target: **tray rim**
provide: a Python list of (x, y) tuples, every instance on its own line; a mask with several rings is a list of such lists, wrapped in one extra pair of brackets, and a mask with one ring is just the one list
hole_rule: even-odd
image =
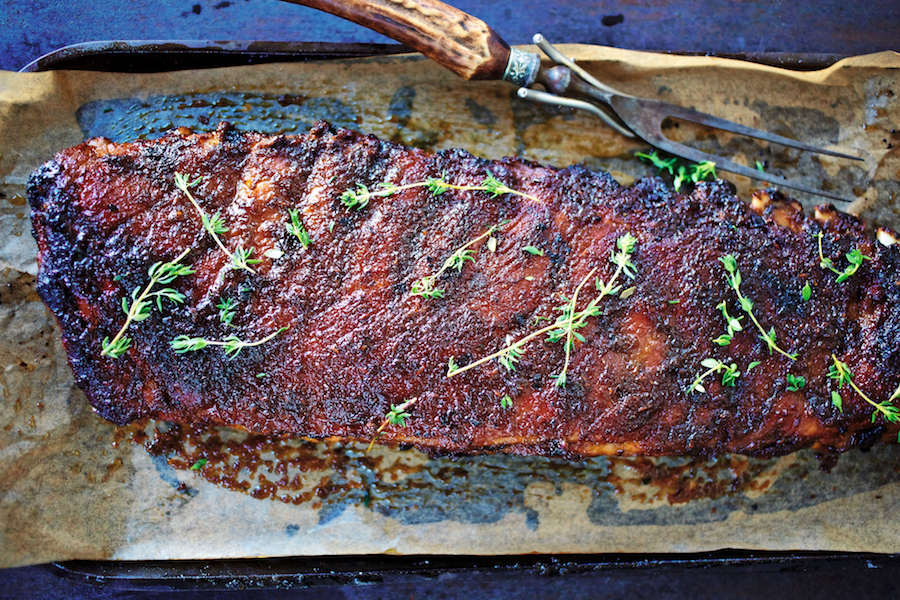
[[(379, 582), (386, 576), (431, 577), (444, 573), (511, 573), (521, 575), (578, 575), (601, 572), (632, 572), (649, 575), (673, 569), (750, 569), (760, 572), (790, 569), (814, 570), (900, 568), (900, 553), (890, 554), (817, 551), (777, 551), (721, 549), (707, 552), (660, 554), (481, 555), (342, 555), (194, 560), (88, 560), (54, 561), (40, 566), (67, 580), (123, 590), (169, 589), (176, 591), (227, 589), (237, 581), (249, 587), (311, 587)], [(36, 58), (19, 70), (22, 74), (67, 69), (107, 71), (104, 62), (115, 56), (149, 61), (161, 57), (197, 59), (202, 68), (264, 63), (375, 57), (412, 53), (408, 47), (396, 44), (259, 41), (174, 40), (99, 40), (67, 45)], [(843, 54), (762, 52), (754, 53), (680, 52), (658, 51), (672, 55), (728, 58), (802, 71), (823, 69), (848, 56)], [(164, 72), (198, 67), (193, 62), (188, 66), (165, 67), (133, 72)]]
[[(36, 58), (18, 71), (24, 73), (66, 69), (117, 71), (115, 60), (129, 59), (140, 65), (153, 60), (162, 61), (131, 72), (160, 72), (196, 68), (210, 68), (240, 64), (255, 64), (370, 57), (414, 53), (411, 49), (400, 44), (364, 43), (297, 42), (254, 40), (110, 40), (90, 41), (64, 46)], [(720, 52), (685, 52), (637, 50), (684, 56), (701, 56), (733, 59), (800, 71), (816, 70), (828, 67), (848, 56), (843, 54), (762, 52), (746, 53)], [(177, 65), (178, 59), (191, 61), (182, 66)]]
[(125, 591), (161, 590), (186, 591), (233, 589), (236, 585), (245, 589), (296, 588), (369, 584), (432, 579), (443, 574), (462, 574), (487, 576), (510, 575), (518, 577), (625, 575), (651, 576), (694, 569), (705, 572), (741, 573), (847, 571), (859, 569), (900, 570), (900, 554), (887, 554), (805, 551), (762, 551), (725, 549), (705, 553), (663, 554), (576, 554), (479, 556), (475, 555), (355, 555), (193, 560), (115, 561), (70, 561), (49, 563), (43, 566), (65, 580)]

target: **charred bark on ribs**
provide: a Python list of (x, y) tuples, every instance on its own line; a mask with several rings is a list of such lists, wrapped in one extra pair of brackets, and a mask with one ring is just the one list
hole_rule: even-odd
[[(207, 135), (177, 130), (158, 140), (118, 144), (99, 138), (63, 152), (34, 172), (28, 190), (39, 253), (39, 292), (58, 320), (75, 379), (99, 414), (120, 425), (142, 417), (238, 427), (269, 434), (370, 439), (392, 407), (416, 398), (404, 423), (385, 427), (381, 441), (406, 442), (437, 453), (496, 451), (587, 456), (602, 454), (780, 454), (806, 447), (845, 449), (866, 439), (896, 436), (896, 425), (886, 424), (858, 394), (827, 376), (834, 357), (846, 364), (856, 384), (878, 403), (887, 400), (900, 382), (900, 252), (870, 239), (858, 219), (823, 207), (814, 219), (776, 193), (759, 193), (750, 207), (734, 196), (725, 182), (701, 183), (689, 194), (675, 194), (654, 178), (623, 189), (609, 175), (575, 167), (558, 170), (515, 158), (489, 162), (458, 150), (430, 154), (320, 123), (305, 135), (290, 136), (240, 132), (226, 125)], [(554, 381), (565, 364), (565, 343), (533, 339), (513, 372), (492, 361), (448, 379), (448, 363), (469, 364), (544, 326), (594, 266), (603, 281), (613, 273), (609, 256), (624, 233), (637, 237), (630, 294), (605, 297), (574, 343), (565, 388)], [(132, 344), (118, 359), (101, 355), (104, 340), (113, 337), (126, 321), (121, 300), (147, 285), (150, 265), (173, 260), (183, 249), (194, 272), (170, 284), (186, 298), (183, 305), (165, 301), (127, 329)], [(478, 186), (487, 174), (537, 199), (449, 189), (437, 196), (423, 186), (372, 199), (358, 211), (341, 203), (342, 192), (385, 182), (398, 186), (438, 177), (457, 185)], [(199, 182), (190, 190), (207, 215), (219, 213), (228, 230), (219, 236), (226, 248), (254, 248), (255, 273), (233, 268), (174, 179), (177, 172)], [(433, 299), (410, 294), (413, 282), (436, 272), (453, 251), (499, 223), (494, 252), (480, 241), (461, 270), (450, 269), (436, 282), (445, 296)], [(726, 281), (721, 257), (734, 255), (742, 276), (741, 288), (761, 323), (796, 360), (769, 351)], [(177, 354), (169, 344), (177, 336), (258, 340), (283, 326), (290, 329), (231, 358), (218, 346)], [(820, 266), (819, 232), (825, 253), (837, 266), (855, 248), (870, 258), (845, 282)], [(741, 375), (725, 386), (719, 371), (703, 379), (704, 392), (688, 391), (710, 357), (735, 366)], [(743, 325), (727, 347), (712, 342), (726, 331), (721, 302)], [(293, 208), (313, 241), (307, 248), (288, 229)], [(579, 295), (579, 309), (597, 295), (592, 279)], [(229, 325), (217, 305), (225, 298), (236, 304)], [(804, 387), (789, 391), (788, 375), (804, 378)], [(808, 282), (812, 296), (805, 302), (801, 290)]]

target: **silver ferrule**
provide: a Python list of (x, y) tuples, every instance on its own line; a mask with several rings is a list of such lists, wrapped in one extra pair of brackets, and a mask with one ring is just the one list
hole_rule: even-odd
[(522, 87), (529, 87), (535, 82), (541, 63), (539, 54), (522, 51), (515, 48), (511, 48), (509, 60), (502, 79), (515, 85)]

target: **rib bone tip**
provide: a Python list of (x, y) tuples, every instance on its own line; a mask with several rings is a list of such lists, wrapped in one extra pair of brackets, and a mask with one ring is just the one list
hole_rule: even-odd
[(892, 232), (884, 228), (880, 228), (877, 232), (876, 238), (882, 245), (887, 246), (895, 245), (898, 241), (896, 235)]

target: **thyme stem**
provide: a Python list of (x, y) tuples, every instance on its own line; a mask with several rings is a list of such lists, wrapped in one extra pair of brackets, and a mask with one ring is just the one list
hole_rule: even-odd
[[(570, 360), (571, 350), (574, 346), (573, 337), (575, 327), (575, 317), (579, 315), (579, 321), (587, 319), (587, 310), (575, 315), (575, 309), (578, 295), (583, 286), (587, 283), (600, 267), (594, 267), (576, 288), (573, 293), (571, 301), (571, 313), (565, 324), (566, 335), (565, 350), (565, 359), (563, 369), (556, 379), (556, 383), (557, 387), (564, 387), (566, 382), (566, 376)], [(599, 300), (607, 294), (612, 284), (621, 272), (622, 266), (620, 265), (616, 270), (614, 276), (610, 279), (610, 283), (604, 286), (600, 295), (589, 304), (588, 310), (594, 307)]]
[(440, 269), (434, 274), (423, 277), (412, 284), (410, 293), (415, 296), (424, 296), (430, 298), (434, 298), (443, 297), (444, 290), (434, 288), (434, 285), (447, 270), (455, 268), (460, 272), (466, 260), (475, 260), (468, 248), (485, 238), (490, 236), (500, 229), (503, 224), (490, 227), (485, 232), (456, 249), (443, 263)]
[(200, 183), (201, 177), (189, 182), (186, 176), (180, 173), (175, 173), (175, 179), (176, 187), (183, 192), (200, 216), (204, 228), (213, 239), (221, 250), (232, 262), (233, 268), (246, 270), (251, 273), (257, 273), (249, 264), (259, 262), (259, 260), (248, 260), (254, 249), (246, 250), (239, 246), (236, 252), (232, 253), (225, 246), (218, 234), (228, 231), (218, 213), (209, 218), (189, 190)]
[(410, 416), (405, 410), (417, 402), (419, 398), (415, 397), (397, 406), (391, 405), (391, 409), (387, 414), (385, 419), (377, 429), (373, 438), (370, 442), (365, 452), (367, 454), (372, 448), (386, 427), (392, 424), (399, 425), (405, 428), (405, 419)]
[(773, 326), (769, 331), (765, 330), (753, 312), (753, 302), (740, 291), (741, 275), (734, 256), (729, 254), (718, 259), (722, 262), (727, 273), (726, 277), (728, 284), (734, 291), (737, 296), (741, 308), (750, 318), (753, 323), (760, 333), (760, 338), (766, 343), (770, 353), (774, 350), (793, 361), (797, 360), (797, 355), (786, 352), (777, 345)]
[(637, 239), (627, 232), (616, 241), (619, 253), (612, 253), (609, 260), (617, 266), (612, 276), (604, 283), (598, 279), (596, 287), (601, 293), (589, 303), (585, 309), (578, 311), (576, 304), (579, 293), (583, 287), (595, 274), (600, 267), (594, 267), (575, 289), (571, 300), (564, 298), (566, 302), (560, 309), (563, 313), (554, 322), (512, 343), (498, 351), (463, 367), (458, 367), (451, 361), (446, 377), (452, 377), (496, 358), (509, 370), (514, 369), (514, 364), (524, 353), (523, 347), (536, 337), (547, 334), (551, 343), (565, 338), (565, 349), (566, 357), (562, 371), (555, 377), (557, 387), (564, 387), (566, 383), (566, 376), (574, 343), (572, 338), (576, 336), (583, 342), (584, 338), (575, 332), (586, 324), (588, 317), (600, 315), (600, 310), (596, 307), (604, 297), (617, 293), (622, 285), (614, 285), (621, 274), (630, 277), (634, 276), (631, 257)]
[[(137, 297), (132, 293), (132, 302), (126, 312), (126, 320), (112, 340), (104, 339), (102, 346), (101, 355), (116, 358), (125, 352), (130, 345), (130, 340), (123, 337), (132, 322), (142, 320), (149, 315), (150, 305), (148, 299), (152, 296), (156, 296), (158, 305), (161, 297), (167, 297), (174, 302), (179, 303), (185, 299), (183, 295), (169, 288), (151, 293), (152, 288), (159, 283), (166, 284), (172, 282), (175, 277), (190, 274), (195, 272), (188, 267), (179, 263), (189, 252), (191, 248), (185, 248), (175, 260), (165, 263), (156, 263), (149, 269), (150, 281)], [(127, 301), (123, 299), (123, 306)]]
[(879, 411), (885, 420), (891, 423), (895, 423), (900, 421), (900, 410), (892, 404), (896, 394), (892, 395), (890, 399), (882, 403), (878, 403), (873, 400), (860, 389), (853, 380), (853, 376), (846, 364), (839, 360), (832, 353), (833, 365), (829, 377), (838, 381), (839, 388), (845, 383), (849, 385), (862, 399), (874, 407), (873, 422)]
[(371, 191), (363, 184), (357, 184), (356, 190), (347, 190), (341, 195), (340, 201), (346, 208), (360, 210), (366, 206), (372, 197), (386, 197), (398, 192), (420, 187), (427, 187), (434, 195), (438, 195), (448, 190), (473, 191), (485, 191), (494, 197), (508, 193), (516, 195), (538, 202), (537, 198), (526, 193), (510, 188), (501, 182), (489, 172), (480, 185), (464, 185), (448, 183), (443, 176), (439, 178), (429, 178), (423, 181), (400, 185), (398, 186), (384, 182), (379, 184), (379, 189)]

